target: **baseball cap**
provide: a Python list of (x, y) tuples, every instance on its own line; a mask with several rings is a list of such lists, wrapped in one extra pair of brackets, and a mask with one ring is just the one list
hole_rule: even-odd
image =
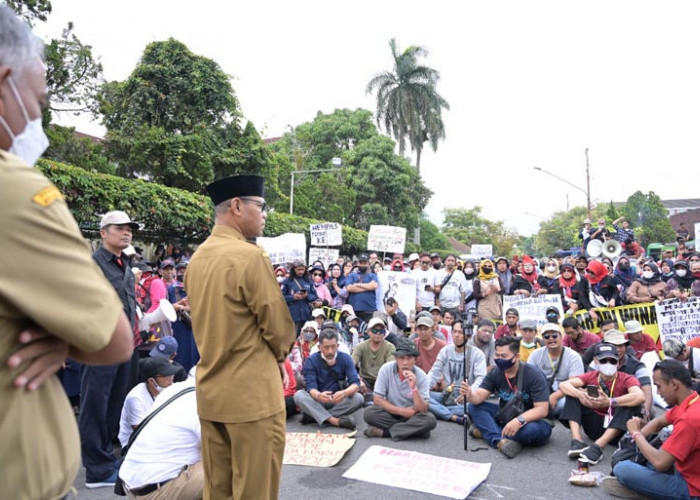
[(326, 315), (324, 311), (322, 310), (324, 309), (317, 308), (312, 311), (312, 316), (313, 318), (317, 318), (319, 316), (323, 316), (325, 319)]
[(606, 332), (604, 336), (604, 342), (615, 345), (625, 345), (628, 341), (624, 336), (624, 334), (618, 330), (612, 329)]
[(587, 218), (583, 220), (583, 224), (591, 224), (591, 220)]
[(352, 305), (348, 304), (344, 304), (341, 308), (341, 314), (344, 312), (348, 312), (349, 314), (354, 315), (354, 309)]
[(115, 210), (117, 211), (111, 211), (105, 214), (102, 218), (100, 224), (100, 229), (102, 229), (108, 225), (120, 225), (125, 224), (131, 226), (131, 228), (135, 230), (139, 228), (139, 224), (131, 220), (127, 214), (123, 211)]
[(369, 259), (367, 254), (363, 253), (359, 255), (357, 259), (358, 262), (364, 261), (368, 261)]
[(520, 329), (536, 330), (537, 328), (537, 324), (535, 320), (529, 319), (525, 319), (520, 322)]
[(395, 357), (412, 356), (417, 357), (420, 353), (416, 347), (415, 343), (404, 337), (399, 337), (396, 343), (396, 348), (394, 354)]
[(547, 332), (555, 332), (561, 334), (562, 334), (562, 330), (560, 326), (556, 323), (547, 323), (541, 328), (540, 333), (543, 334)]
[(160, 339), (157, 344), (153, 347), (149, 353), (150, 357), (158, 357), (162, 358), (169, 359), (171, 355), (177, 352), (178, 346), (178, 342), (174, 337), (170, 336), (165, 336)]
[(513, 316), (519, 317), (519, 313), (517, 309), (515, 308), (508, 308), (506, 312), (506, 316), (511, 315), (515, 315)]
[(408, 257), (408, 261), (411, 262), (419, 259), (419, 255), (416, 253), (411, 253)]
[(166, 358), (154, 357), (152, 358), (145, 358), (140, 365), (140, 378), (144, 380), (158, 376), (168, 376), (175, 375), (179, 370), (179, 368), (168, 361)]
[(637, 333), (642, 332), (642, 327), (640, 322), (635, 320), (631, 320), (624, 323), (625, 329), (627, 333)]
[(434, 252), (430, 254), (430, 257), (431, 259), (440, 257), (439, 253), (435, 252)]
[(186, 262), (181, 262), (177, 264), (176, 264), (175, 268), (177, 269), (186, 268), (188, 267), (188, 263)]
[(375, 318), (371, 318), (368, 324), (368, 330), (371, 330), (374, 326), (379, 325), (380, 325), (386, 328), (386, 324), (385, 323), (382, 319), (378, 317), (373, 317)]
[(416, 323), (416, 326), (426, 326), (430, 328), (432, 328), (434, 324), (432, 318), (426, 317), (419, 317)]
[(594, 358), (605, 358), (610, 357), (619, 360), (619, 357), (615, 346), (607, 343), (599, 343), (595, 344), (594, 353)]
[(430, 312), (437, 311), (441, 312), (441, 308), (439, 306), (435, 305), (430, 308)]
[(166, 267), (175, 267), (175, 263), (173, 259), (167, 258), (163, 260), (160, 265), (160, 269), (164, 269)]
[(550, 314), (548, 313), (553, 312), (559, 315), (559, 311), (556, 306), (549, 306), (546, 310), (545, 314)]
[(349, 323), (354, 320), (359, 320), (359, 319), (356, 315), (352, 314), (351, 314), (346, 317), (346, 323)]

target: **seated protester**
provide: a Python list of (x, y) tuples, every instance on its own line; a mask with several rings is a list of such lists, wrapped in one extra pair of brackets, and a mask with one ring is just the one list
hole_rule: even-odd
[(353, 313), (345, 317), (345, 327), (339, 330), (340, 337), (343, 341), (341, 343), (349, 348), (350, 352), (356, 348), (359, 343), (368, 338), (366, 330), (367, 328), (367, 323), (363, 321)]
[(433, 320), (433, 336), (449, 344), (450, 338), (449, 329), (443, 325), (443, 316), (442, 311), (440, 307), (436, 305), (430, 308), (430, 313)]
[(466, 345), (466, 338), (462, 322), (458, 321), (453, 324), (452, 332), (454, 343), (442, 348), (432, 368), (428, 374), (431, 389), (429, 410), (439, 419), (463, 424), (464, 405), (459, 395), (460, 382), (465, 379), (465, 345), (467, 350), (466, 355), (466, 377), (470, 386), (479, 387), (483, 378), (486, 374), (486, 364), (484, 354), (475, 347)]
[(502, 295), (509, 293), (504, 288), (497, 273), (494, 270), (494, 266), (492, 261), (488, 259), (484, 259), (480, 264), (478, 276), (473, 280), (473, 292), (474, 298), (477, 302), (478, 316), (483, 319), (498, 320), (502, 318), (503, 307), (502, 302)]
[[(608, 274), (608, 270), (602, 262), (593, 259), (588, 265), (586, 269), (586, 278), (589, 284), (589, 297), (592, 308), (601, 307), (612, 307), (619, 305), (620, 299), (619, 292), (612, 279)], [(595, 322), (598, 318), (596, 312), (591, 309), (590, 314)]]
[(301, 388), (305, 387), (303, 376), (303, 365), (305, 361), (312, 353), (312, 349), (316, 346), (318, 337), (318, 324), (314, 321), (307, 321), (303, 326), (300, 333), (292, 347), (288, 356), (291, 363), (297, 384)]
[(385, 364), (380, 370), (375, 384), (373, 405), (364, 409), (364, 418), (368, 426), (363, 433), (368, 437), (390, 437), (396, 441), (417, 437), (427, 438), (437, 424), (435, 416), (428, 411), (429, 391), (429, 379), (425, 372), (414, 364), (419, 353), (413, 342), (404, 338), (399, 338), (394, 356), (396, 360)]
[(352, 359), (348, 354), (338, 351), (338, 333), (333, 329), (323, 329), (319, 335), (320, 352), (314, 353), (305, 360), (303, 372), (306, 388), (296, 392), (294, 399), (302, 414), (301, 423), (306, 424), (316, 421), (320, 425), (324, 423), (338, 427), (350, 429), (355, 429), (355, 421), (351, 416), (347, 416), (363, 406), (364, 398), (358, 393), (360, 381)]
[(484, 355), (487, 369), (487, 372), (490, 372), (494, 366), (495, 342), (493, 337), (495, 330), (495, 326), (493, 322), (483, 318), (476, 323), (476, 333), (469, 338), (467, 343), (480, 349)]
[(395, 298), (389, 296), (384, 303), (386, 318), (386, 325), (388, 333), (385, 339), (395, 345), (398, 338), (402, 336), (404, 331), (408, 325), (407, 319), (405, 314), (399, 307), (399, 305)]
[(541, 276), (541, 280), (542, 284), (546, 291), (543, 293), (551, 294), (555, 293), (555, 288), (559, 282), (560, 274), (560, 268), (557, 260), (553, 258), (549, 258), (546, 263), (545, 267)]
[(567, 317), (563, 320), (562, 325), (565, 335), (563, 341), (563, 346), (571, 349), (581, 355), (594, 344), (601, 342), (601, 338), (597, 335), (591, 333), (583, 329), (583, 328), (574, 317)]
[(700, 348), (686, 345), (678, 339), (669, 338), (663, 342), (663, 351), (666, 357), (675, 359), (681, 362), (689, 371), (692, 381), (693, 387), (700, 392)]
[(363, 394), (370, 394), (373, 390), (379, 370), (387, 362), (393, 361), (395, 348), (394, 345), (386, 340), (387, 330), (386, 325), (382, 319), (375, 317), (370, 320), (368, 324), (369, 339), (362, 342), (352, 351), (352, 359), (358, 371), (360, 379), (360, 392)]
[[(535, 366), (520, 362), (518, 356), (520, 340), (509, 337), (503, 337), (496, 342), (495, 362), (497, 366), (485, 376), (479, 388), (472, 388), (468, 383), (463, 383), (460, 388), (460, 394), (467, 397), (469, 414), (474, 424), (473, 434), (476, 438), (482, 436), (492, 448), (496, 448), (509, 458), (515, 457), (522, 449), (522, 445), (537, 446), (544, 444), (550, 437), (553, 428), (545, 421), (549, 412), (549, 387), (543, 373)], [(509, 403), (517, 392), (521, 395), (524, 411), (519, 415)], [(499, 404), (485, 401), (493, 393), (499, 393)]]
[(194, 377), (185, 381), (172, 385), (163, 391), (154, 404), (152, 411), (167, 403), (144, 427), (132, 444), (119, 470), (119, 476), (124, 483), (125, 489), (130, 499), (142, 499), (195, 500), (203, 498), (204, 476), (201, 453), (201, 428), (197, 411), (196, 392), (192, 391), (168, 403), (175, 395), (188, 388), (194, 387)]
[(298, 410), (294, 398), (294, 394), (296, 393), (297, 385), (295, 376), (289, 358), (286, 358), (284, 362), (280, 364), (280, 370), (282, 377), (283, 392), (285, 400), (286, 414), (287, 419), (292, 416), (297, 414)]
[(497, 328), (495, 335), (495, 339), (497, 340), (502, 337), (506, 336), (513, 337), (518, 337), (522, 335), (518, 327), (519, 313), (517, 309), (513, 308), (509, 308), (506, 312), (505, 319), (505, 323)]
[(177, 368), (163, 358), (146, 358), (140, 365), (140, 372), (144, 378), (144, 382), (139, 383), (127, 394), (122, 408), (118, 438), (123, 448), (127, 443), (132, 433), (140, 424), (150, 411), (154, 401), (161, 391), (173, 383), (173, 376), (177, 372)]
[[(595, 344), (594, 358), (598, 369), (578, 376), (560, 384), (559, 389), (567, 398), (560, 420), (571, 430), (572, 441), (568, 454), (569, 458), (576, 458), (580, 461), (595, 465), (601, 460), (605, 446), (610, 443), (615, 444), (624, 433), (629, 419), (640, 413), (644, 398), (639, 382), (634, 376), (618, 371), (619, 354), (616, 346), (605, 343)], [(595, 442), (589, 446), (584, 443), (581, 428)]]
[(326, 314), (324, 310), (320, 308), (315, 308), (317, 309), (313, 309), (311, 313), (312, 319), (314, 321), (318, 324), (318, 330), (320, 331), (324, 322), (326, 321)]
[(667, 283), (667, 298), (678, 298), (683, 301), (692, 296), (700, 296), (700, 263), (692, 261), (689, 265), (686, 261), (680, 260), (674, 264), (674, 276), (669, 279)]
[(461, 313), (464, 309), (464, 303), (465, 299), (468, 295), (473, 293), (471, 282), (467, 283), (464, 274), (455, 268), (456, 262), (456, 255), (450, 254), (445, 257), (445, 268), (438, 271), (435, 283), (436, 302), (439, 306), (443, 313), (449, 311), (455, 316)]
[(158, 342), (149, 353), (149, 357), (161, 358), (170, 362), (178, 370), (174, 375), (174, 383), (185, 381), (187, 378), (187, 370), (173, 359), (177, 356), (178, 346), (178, 342), (173, 336), (167, 336), (160, 339)]
[[(319, 325), (319, 331), (330, 329), (338, 333), (338, 351), (349, 355), (351, 354), (353, 347), (343, 342), (337, 329), (334, 321), (330, 320), (326, 320)], [(319, 352), (320, 348), (320, 344), (316, 343), (311, 349), (311, 354)]]
[(541, 338), (537, 337), (537, 323), (533, 320), (521, 320), (520, 325), (521, 337), (519, 337), (519, 358), (523, 363), (527, 362), (529, 357), (534, 350), (544, 345), (544, 343)]
[(613, 282), (617, 287), (621, 297), (624, 300), (626, 296), (627, 289), (632, 285), (637, 277), (636, 271), (631, 265), (629, 258), (623, 255), (619, 258), (614, 270), (613, 277)]
[[(641, 419), (633, 418), (627, 424), (627, 429), (631, 434), (639, 452), (647, 459), (648, 465), (641, 465), (629, 460), (622, 461), (616, 464), (613, 470), (615, 478), (605, 479), (603, 485), (605, 490), (616, 496), (624, 496), (631, 490), (647, 497), (658, 498), (691, 499), (700, 497), (700, 411), (699, 396), (691, 387), (690, 373), (678, 361), (667, 359), (656, 364), (653, 373), (654, 382), (660, 395), (673, 407), (643, 427)], [(658, 450), (646, 440), (653, 434), (670, 425), (674, 426), (672, 432)]]
[(674, 276), (674, 263), (672, 259), (663, 259), (659, 266), (661, 279), (666, 283)]
[(557, 281), (554, 285), (551, 292), (553, 294), (559, 294), (562, 298), (562, 302), (563, 310), (568, 314), (572, 314), (578, 310), (589, 310), (591, 306), (589, 298), (589, 292), (588, 281), (578, 279), (575, 267), (569, 263), (564, 263), (561, 267), (561, 272)]
[(627, 290), (625, 297), (625, 301), (630, 304), (635, 303), (643, 303), (654, 302), (666, 299), (667, 288), (666, 283), (661, 279), (657, 265), (651, 261), (642, 265), (642, 275), (633, 282)]
[(416, 328), (417, 336), (413, 341), (419, 353), (415, 362), (418, 367), (426, 373), (430, 371), (440, 351), (447, 343), (434, 337), (433, 334), (434, 323), (432, 319), (428, 317), (422, 316), (416, 320)]
[(510, 291), (510, 295), (522, 295), (526, 297), (533, 295), (539, 295), (547, 293), (547, 286), (544, 278), (538, 275), (536, 263), (529, 255), (524, 255), (522, 262), (522, 272), (514, 277)]
[(549, 399), (554, 418), (558, 418), (563, 410), (565, 402), (564, 394), (558, 389), (559, 383), (584, 373), (583, 363), (579, 354), (570, 348), (563, 346), (563, 333), (561, 327), (556, 324), (550, 323), (543, 326), (541, 332), (545, 345), (535, 350), (528, 359), (527, 363), (538, 367), (546, 377), (551, 393)]
[(658, 352), (656, 344), (652, 337), (647, 334), (643, 333), (642, 327), (640, 322), (635, 320), (626, 321), (625, 323), (626, 336), (629, 341), (629, 345), (634, 351), (637, 359), (641, 359), (642, 355), (648, 352)]
[(547, 321), (549, 323), (559, 324), (560, 322), (560, 316), (559, 309), (555, 306), (550, 306), (546, 309), (545, 314)]

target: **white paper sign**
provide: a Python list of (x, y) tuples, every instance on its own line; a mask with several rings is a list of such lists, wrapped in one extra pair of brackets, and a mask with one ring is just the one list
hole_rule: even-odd
[(376, 295), (377, 304), (376, 305), (378, 311), (385, 311), (384, 302), (387, 298), (392, 297), (397, 301), (402, 312), (408, 316), (410, 311), (415, 309), (416, 295), (416, 286), (415, 277), (405, 272), (386, 271), (382, 271), (377, 274), (379, 283)]
[(656, 303), (655, 308), (660, 337), (662, 342), (670, 338), (674, 338), (685, 342), (699, 335), (700, 327), (700, 297), (690, 296), (685, 302), (681, 302), (680, 299), (669, 299)]
[(490, 244), (472, 244), (471, 247), (471, 252), (474, 257), (478, 259), (491, 257), (493, 254), (493, 246)]
[(258, 237), (256, 243), (265, 249), (273, 265), (277, 265), (294, 262), (296, 260), (305, 261), (306, 251), (306, 240), (304, 234), (294, 233), (286, 233), (274, 238), (264, 237)]
[(559, 313), (560, 320), (564, 315), (560, 295), (550, 294), (526, 297), (519, 295), (507, 295), (503, 297), (503, 317), (504, 323), (506, 310), (513, 307), (519, 311), (519, 321), (526, 320), (534, 320), (537, 324), (538, 328), (547, 323), (546, 316), (546, 310), (552, 306), (556, 307)]
[(401, 227), (388, 226), (382, 225), (371, 225), (368, 237), (367, 249), (375, 251), (395, 253), (403, 253), (406, 240), (406, 229)]
[(313, 246), (337, 246), (342, 244), (342, 228), (339, 223), (329, 222), (331, 223), (310, 224), (310, 244)]
[(700, 240), (700, 222), (698, 222), (694, 224), (694, 240), (696, 241), (695, 246), (697, 252), (698, 244), (697, 242), (699, 238)]
[(337, 262), (339, 255), (339, 249), (319, 248), (315, 248), (313, 247), (309, 249), (309, 262), (310, 264), (318, 260), (324, 264), (324, 268), (327, 269), (330, 264)]
[(343, 477), (389, 486), (397, 487), (457, 499), (463, 499), (473, 492), (489, 475), (491, 463), (477, 463), (431, 455), (405, 450), (400, 450), (374, 445), (369, 448), (350, 469), (344, 473)]

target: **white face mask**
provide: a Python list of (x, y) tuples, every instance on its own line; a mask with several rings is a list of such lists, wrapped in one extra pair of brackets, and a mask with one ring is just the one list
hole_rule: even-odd
[(549, 272), (555, 272), (557, 268), (555, 267), (557, 266), (551, 265), (546, 267)]
[(653, 277), (654, 273), (651, 271), (645, 271), (642, 273), (642, 277), (645, 279), (650, 279)]
[(528, 342), (530, 343), (522, 342), (521, 340), (521, 345), (526, 348), (531, 348), (535, 346), (536, 344), (536, 342)]
[(607, 363), (605, 364), (598, 364), (598, 368), (600, 373), (604, 375), (609, 377), (614, 375), (617, 371), (617, 365)]
[(11, 146), (8, 152), (22, 158), (29, 166), (34, 166), (43, 153), (45, 152), (49, 145), (49, 141), (43, 130), (42, 125), (41, 117), (34, 120), (29, 120), (26, 108), (12, 78), (9, 78), (8, 81), (13, 94), (21, 110), (27, 124), (24, 129), (19, 135), (15, 136), (4, 118), (0, 115), (0, 126), (2, 126), (12, 140)]
[(470, 275), (474, 273), (474, 269), (472, 268), (465, 268), (464, 271), (465, 274), (469, 274)]
[(685, 277), (687, 273), (685, 269), (679, 269), (677, 270), (676, 271), (676, 275), (679, 277)]

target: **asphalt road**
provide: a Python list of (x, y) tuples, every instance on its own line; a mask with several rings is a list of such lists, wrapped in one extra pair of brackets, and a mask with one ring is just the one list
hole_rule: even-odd
[[(366, 425), (362, 419), (362, 409), (354, 414), (358, 424), (358, 436), (355, 444), (335, 467), (319, 468), (299, 466), (284, 466), (283, 471), (280, 498), (297, 500), (366, 499), (433, 499), (446, 498), (400, 488), (394, 488), (343, 478), (342, 474), (354, 464), (368, 447), (375, 444), (402, 450), (410, 450), (444, 457), (493, 464), (488, 478), (469, 498), (480, 500), (533, 499), (571, 500), (580, 499), (613, 498), (605, 493), (601, 487), (585, 488), (570, 485), (567, 480), (572, 470), (576, 468), (576, 462), (568, 459), (566, 455), (570, 441), (569, 431), (558, 422), (548, 444), (539, 448), (526, 448), (515, 459), (508, 459), (496, 450), (464, 451), (462, 427), (452, 423), (440, 422), (429, 439), (395, 442), (389, 439), (368, 439), (362, 433)], [(74, 483), (78, 491), (78, 498), (92, 500), (122, 498), (114, 495), (109, 488), (87, 490), (84, 486), (84, 469)], [(320, 428), (315, 425), (301, 426), (298, 421), (300, 417), (296, 416), (288, 421), (287, 428), (289, 432), (315, 432)], [(602, 462), (590, 469), (606, 474), (610, 473), (610, 459), (614, 449), (607, 446)], [(485, 441), (470, 438), (469, 447), (486, 446)], [(322, 432), (333, 432), (337, 429), (324, 428)]]

